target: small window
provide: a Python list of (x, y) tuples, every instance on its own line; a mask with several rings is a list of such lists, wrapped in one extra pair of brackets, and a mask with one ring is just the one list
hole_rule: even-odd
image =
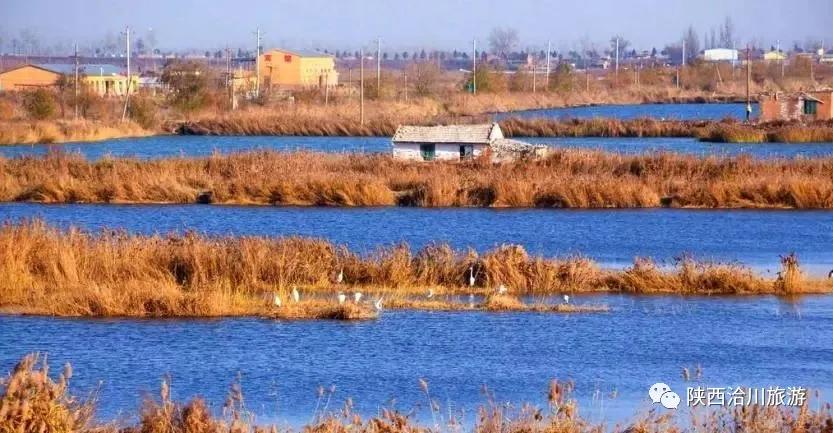
[(426, 161), (432, 161), (435, 157), (435, 144), (420, 144), (420, 151), (422, 159)]
[(284, 61), (287, 63), (291, 63), (292, 59), (292, 56), (290, 55), (285, 55), (284, 57)]
[(461, 145), (459, 149), (460, 157), (460, 159), (464, 159), (471, 158), (473, 155), (473, 145)]
[(265, 61), (270, 62), (271, 62), (272, 58), (272, 55), (270, 54), (266, 54), (265, 57)]
[(817, 113), (817, 101), (809, 100), (805, 100), (804, 103), (803, 109), (803, 113), (806, 115), (816, 115)]

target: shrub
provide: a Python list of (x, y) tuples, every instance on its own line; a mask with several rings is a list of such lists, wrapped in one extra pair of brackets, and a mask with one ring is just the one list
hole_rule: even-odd
[(145, 96), (136, 96), (129, 101), (128, 112), (131, 119), (146, 129), (153, 129), (157, 123), (157, 113), (158, 109), (156, 103), (152, 98)]
[(49, 91), (45, 89), (38, 89), (27, 94), (24, 99), (24, 107), (30, 118), (37, 120), (43, 120), (48, 119), (54, 116), (57, 110), (57, 106), (54, 95)]

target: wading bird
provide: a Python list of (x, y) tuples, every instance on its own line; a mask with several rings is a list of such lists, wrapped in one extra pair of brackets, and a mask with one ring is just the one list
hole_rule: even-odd
[(828, 274), (828, 279), (833, 278), (833, 269), (831, 269), (831, 270)]
[(344, 293), (340, 292), (339, 292), (337, 296), (338, 303), (341, 305), (343, 305), (346, 301), (346, 296)]
[(565, 304), (569, 304), (570, 296), (566, 294), (564, 295), (563, 296), (563, 300)]
[(426, 298), (430, 299), (433, 298), (434, 294), (434, 290), (429, 288), (428, 293), (427, 292)]
[(341, 269), (338, 274), (336, 278), (336, 282), (339, 284), (343, 283), (344, 277), (343, 269)]
[(300, 300), (300, 295), (298, 289), (297, 291), (297, 287), (293, 287), (291, 294), (293, 301), (293, 302), (298, 303)]
[(359, 303), (362, 297), (363, 296), (361, 292), (355, 292), (353, 296), (354, 297), (354, 301), (357, 305)]
[(469, 281), (469, 286), (472, 287), (474, 286), (475, 282), (475, 278), (473, 270), (473, 266), (470, 266), (469, 272), (470, 270)]
[(377, 311), (382, 311), (383, 307), (383, 298), (381, 297), (374, 302), (374, 307), (376, 310)]
[(497, 294), (502, 295), (506, 294), (508, 291), (508, 290), (502, 283), (497, 289)]
[(282, 305), (282, 301), (279, 294), (274, 292), (273, 301), (274, 306), (279, 307), (283, 306)]

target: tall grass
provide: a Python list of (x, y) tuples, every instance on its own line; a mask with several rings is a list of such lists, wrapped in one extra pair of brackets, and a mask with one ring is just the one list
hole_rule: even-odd
[[(828, 433), (833, 425), (833, 415), (829, 404), (806, 403), (797, 408), (753, 405), (733, 408), (728, 406), (704, 410), (692, 409), (691, 416), (677, 416), (661, 409), (634, 414), (627, 425), (612, 429), (582, 416), (579, 404), (573, 397), (574, 383), (567, 381), (551, 380), (544, 407), (528, 403), (499, 403), (487, 389), (484, 402), (476, 408), (473, 425), (469, 428), (459, 413), (445, 406), (431, 394), (428, 382), (422, 379), (416, 381), (422, 391), (427, 409), (415, 409), (408, 412), (386, 407), (380, 409), (377, 414), (365, 417), (355, 411), (351, 399), (347, 399), (340, 408), (316, 407), (309, 424), (299, 427), (299, 431), (313, 433), (459, 433), (465, 431), (476, 433), (603, 433), (609, 431), (658, 432), (700, 431), (714, 433), (746, 432), (750, 433), (794, 432)], [(196, 397), (185, 403), (172, 399), (170, 384), (164, 379), (157, 397), (147, 396), (136, 417), (127, 416), (116, 422), (103, 423), (92, 419), (95, 401), (85, 401), (67, 393), (68, 375), (62, 374), (56, 382), (50, 378), (48, 364), (38, 362), (38, 356), (33, 354), (24, 358), (7, 378), (0, 380), (0, 432), (90, 433), (276, 433), (280, 430), (274, 425), (257, 425), (255, 415), (246, 409), (243, 389), (239, 381), (233, 381), (220, 413), (211, 410), (203, 398)], [(423, 412), (430, 412), (431, 425), (423, 425), (416, 419)], [(320, 390), (319, 399), (331, 400), (332, 392)]]
[(703, 157), (666, 153), (627, 155), (580, 149), (553, 149), (547, 158), (495, 164), (480, 160), (462, 163), (422, 163), (395, 160), (389, 155), (254, 152), (196, 158), (173, 158), (148, 161), (125, 158), (106, 158), (93, 163), (76, 154), (51, 153), (41, 157), (0, 158), (0, 201), (23, 201), (53, 203), (192, 203), (210, 201), (229, 204), (339, 206), (506, 207), (601, 208), (693, 207), (700, 208), (833, 208), (833, 158), (759, 160), (749, 157)]
[(145, 129), (133, 122), (122, 122), (72, 121), (0, 121), (0, 145), (73, 142), (78, 141), (94, 141), (128, 137), (141, 137), (153, 135), (154, 131)]
[[(443, 308), (449, 305), (420, 305), (409, 301), (415, 296), (420, 300), (430, 287), (437, 295), (492, 294), (499, 285), (506, 285), (511, 296), (528, 295), (542, 296), (570, 292), (600, 292), (710, 294), (760, 294), (785, 292), (778, 281), (762, 279), (743, 266), (698, 262), (687, 258), (667, 269), (641, 259), (624, 271), (602, 270), (590, 260), (582, 257), (551, 259), (529, 256), (520, 246), (504, 246), (480, 255), (472, 251), (455, 251), (446, 245), (432, 245), (414, 252), (406, 246), (381, 247), (365, 256), (326, 241), (302, 238), (210, 237), (195, 234), (143, 236), (117, 231), (85, 232), (77, 229), (59, 230), (38, 221), (0, 226), (0, 307), (2, 311), (65, 316), (151, 316), (155, 317), (257, 315), (291, 319), (306, 318), (358, 319), (371, 317), (367, 300), (359, 309), (334, 304), (336, 292), (364, 291), (366, 300), (379, 296), (392, 300), (387, 305), (403, 308)], [(789, 287), (791, 293), (831, 291), (830, 282), (826, 280), (815, 282), (797, 282)], [(303, 292), (302, 303), (290, 302), (293, 287)], [(475, 274), (475, 287), (468, 287), (468, 276)], [(334, 277), (343, 271), (344, 283), (339, 285)], [(275, 308), (274, 298), (281, 298), (283, 307)], [(493, 301), (513, 301), (510, 297)]]

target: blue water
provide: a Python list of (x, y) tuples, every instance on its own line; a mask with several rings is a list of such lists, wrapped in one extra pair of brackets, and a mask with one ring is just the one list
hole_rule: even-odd
[[(318, 386), (336, 386), (330, 409), (340, 408), (345, 398), (352, 397), (358, 412), (372, 415), (395, 399), (395, 407), (407, 411), (419, 405), (417, 417), (431, 419), (417, 382), (420, 377), (428, 381), (430, 394), (441, 404), (441, 413), (465, 411), (464, 421), (474, 422), (473, 407), (485, 401), (479, 392), (484, 384), (494, 393), (497, 402), (533, 402), (544, 406), (549, 379), (574, 380), (583, 415), (594, 421), (625, 421), (634, 413), (648, 408), (647, 389), (655, 382), (664, 381), (685, 400), (685, 386), (804, 386), (820, 389), (822, 398), (830, 402), (833, 384), (833, 297), (806, 297), (791, 305), (774, 298), (695, 298), (606, 296), (575, 298), (577, 303), (607, 303), (612, 313), (576, 315), (409, 312), (384, 312), (379, 320), (365, 323), (287, 322), (253, 319), (190, 320), (93, 320), (0, 316), (0, 371), (7, 372), (25, 352), (46, 351), (55, 372), (65, 361), (74, 363), (73, 391), (90, 391), (102, 381), (98, 417), (108, 419), (120, 414), (134, 414), (145, 392), (156, 396), (162, 375), (171, 375), (173, 398), (181, 399), (200, 394), (217, 410), (221, 407), (231, 380), (240, 373), (247, 406), (263, 422), (298, 424), (308, 421), (314, 411)], [(702, 383), (683, 383), (680, 369), (699, 364), (703, 369)]]
[[(142, 159), (153, 159), (173, 157), (203, 157), (218, 153), (229, 153), (258, 150), (295, 151), (299, 150), (335, 153), (390, 153), (390, 137), (306, 137), (272, 136), (158, 136), (156, 137), (119, 139), (96, 142), (47, 145), (30, 145), (0, 146), (0, 156), (15, 157), (44, 155), (50, 151), (60, 151), (83, 154), (89, 160), (98, 160), (104, 157), (134, 157)], [(833, 143), (811, 143), (793, 144), (773, 143), (751, 144), (705, 143), (692, 138), (536, 138), (520, 138), (527, 142), (558, 147), (583, 148), (629, 154), (642, 154), (659, 151), (699, 155), (716, 155), (723, 156), (748, 155), (758, 158), (824, 157), (833, 155)]]
[(795, 251), (805, 266), (813, 272), (826, 274), (833, 266), (833, 212), (785, 210), (688, 210), (666, 209), (623, 210), (486, 209), (476, 208), (318, 208), (175, 205), (52, 205), (7, 203), (0, 205), (0, 219), (42, 218), (48, 222), (63, 227), (73, 225), (95, 230), (103, 227), (122, 228), (139, 233), (162, 233), (190, 230), (211, 234), (279, 236), (298, 235), (325, 238), (360, 252), (369, 252), (378, 246), (406, 242), (416, 249), (432, 242), (447, 242), (459, 249), (473, 248), (484, 251), (505, 243), (521, 244), (532, 254), (552, 257), (580, 252), (608, 266), (618, 267), (630, 264), (635, 256), (647, 256), (669, 261), (686, 252), (700, 258), (722, 261), (740, 261), (770, 275), (777, 269), (779, 255)]
[[(555, 118), (560, 119), (605, 117), (603, 118), (632, 119), (649, 117), (654, 118), (672, 120), (719, 120), (727, 118), (745, 119), (746, 104), (738, 103), (715, 103), (713, 104), (643, 104), (621, 105), (605, 105), (559, 108), (526, 110), (499, 114), (496, 118), (518, 117), (525, 118)], [(758, 112), (757, 104), (753, 104), (753, 117)]]

